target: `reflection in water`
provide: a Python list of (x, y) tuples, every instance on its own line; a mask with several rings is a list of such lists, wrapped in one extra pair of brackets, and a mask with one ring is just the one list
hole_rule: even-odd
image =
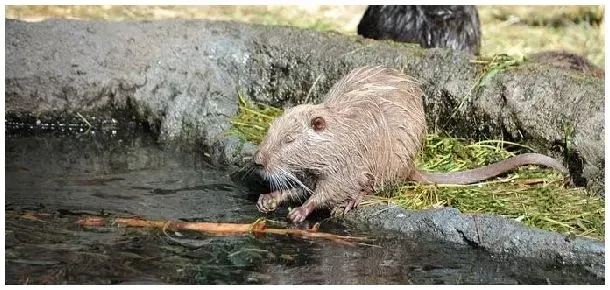
[[(158, 284), (162, 283), (249, 284), (430, 284), (603, 283), (579, 269), (546, 266), (527, 261), (509, 263), (496, 260), (483, 251), (455, 245), (400, 238), (391, 234), (367, 229), (360, 225), (340, 224), (328, 220), (322, 221), (322, 230), (342, 234), (376, 237), (370, 245), (345, 246), (326, 241), (270, 236), (259, 239), (252, 237), (214, 237), (185, 232), (177, 235), (160, 231), (117, 227), (90, 229), (79, 228), (74, 222), (80, 214), (104, 214), (137, 215), (150, 219), (174, 219), (237, 222), (252, 222), (261, 216), (254, 206), (258, 193), (251, 192), (232, 181), (228, 173), (211, 169), (197, 154), (161, 149), (145, 136), (77, 137), (19, 137), (6, 139), (6, 236), (6, 284)], [(24, 218), (23, 213), (33, 211), (48, 214), (48, 222)], [(285, 221), (285, 212), (279, 212), (269, 218)]]

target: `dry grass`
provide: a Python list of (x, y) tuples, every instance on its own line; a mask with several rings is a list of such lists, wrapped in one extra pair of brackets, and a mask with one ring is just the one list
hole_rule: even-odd
[[(479, 10), (483, 36), (481, 47), (481, 55), (487, 55), (498, 54), (521, 55), (550, 50), (567, 50), (576, 52), (583, 55), (596, 65), (604, 67), (604, 37), (603, 20), (604, 8), (599, 6), (480, 6)], [(601, 25), (589, 25), (588, 21), (597, 23)], [(526, 24), (535, 24), (535, 26)]]
[(325, 31), (332, 30), (343, 32), (354, 30), (364, 9), (364, 6), (296, 6), (285, 5), (281, 6), (266, 6), (262, 5), (252, 6), (114, 6), (107, 5), (103, 6), (7, 6), (6, 13), (8, 18), (16, 18), (35, 21), (51, 17), (60, 18), (121, 20), (166, 19), (172, 18), (191, 19), (231, 20), (270, 25), (285, 25), (312, 28)]
[[(484, 57), (499, 54), (520, 55), (548, 50), (570, 50), (586, 56), (591, 62), (604, 67), (604, 51), (603, 6), (478, 6), (483, 33), (481, 53)], [(358, 22), (364, 11), (366, 6), (327, 6), (301, 5), (299, 6), (7, 6), (6, 11), (7, 18), (16, 18), (34, 21), (50, 17), (64, 18), (124, 20), (131, 19), (162, 19), (173, 18), (196, 19), (233, 20), (272, 25), (286, 25), (311, 28), (323, 31), (333, 30), (348, 34), (355, 34)]]

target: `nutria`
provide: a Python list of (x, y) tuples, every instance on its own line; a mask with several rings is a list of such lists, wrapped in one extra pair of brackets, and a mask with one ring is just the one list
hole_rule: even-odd
[(385, 6), (371, 5), (366, 10), (358, 25), (357, 33), (366, 38), (381, 40), (392, 40), (404, 42), (417, 43), (426, 48), (435, 47), (445, 47), (463, 51), (475, 55), (479, 53), (481, 33), (478, 12), (475, 6), (451, 5), (389, 5)]
[(431, 173), (418, 170), (414, 161), (423, 144), (427, 129), (422, 101), (422, 92), (416, 80), (393, 69), (381, 67), (364, 67), (353, 70), (334, 85), (320, 104), (302, 104), (289, 109), (272, 123), (253, 159), (262, 176), (269, 181), (273, 192), (260, 195), (257, 205), (261, 212), (273, 211), (283, 200), (298, 198), (300, 191), (295, 187), (301, 187), (310, 195), (306, 202), (289, 213), (288, 218), (295, 222), (302, 222), (314, 209), (326, 207), (337, 213), (342, 207), (345, 212), (357, 206), (363, 196), (385, 186), (409, 180), (427, 184), (468, 184), (487, 179), (522, 165), (531, 164), (553, 167), (567, 175), (567, 169), (559, 162), (547, 156), (534, 153), (522, 154), (488, 166), (458, 173)]
[(545, 51), (528, 55), (528, 59), (535, 62), (548, 64), (555, 67), (564, 68), (580, 71), (586, 74), (602, 79), (605, 77), (605, 71), (590, 62), (584, 57), (575, 53), (564, 51)]

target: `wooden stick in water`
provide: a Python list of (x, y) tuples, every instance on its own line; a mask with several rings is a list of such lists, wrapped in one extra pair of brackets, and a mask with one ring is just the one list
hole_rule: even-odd
[(343, 236), (328, 233), (318, 232), (319, 224), (315, 224), (312, 228), (307, 230), (297, 229), (268, 228), (264, 220), (258, 220), (249, 224), (230, 223), (200, 222), (167, 221), (157, 220), (148, 220), (137, 218), (119, 217), (111, 218), (107, 218), (96, 216), (83, 216), (76, 222), (82, 226), (103, 226), (116, 224), (121, 226), (130, 227), (141, 227), (162, 229), (163, 230), (168, 229), (172, 231), (181, 231), (188, 230), (223, 236), (232, 235), (246, 235), (253, 234), (257, 236), (264, 234), (284, 235), (305, 238), (313, 238), (324, 239), (343, 244), (352, 245), (351, 241), (364, 241), (369, 240), (365, 237)]

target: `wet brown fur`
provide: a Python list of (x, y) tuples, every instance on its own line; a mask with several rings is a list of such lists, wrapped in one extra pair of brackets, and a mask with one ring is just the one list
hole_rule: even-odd
[[(425, 173), (417, 170), (414, 161), (423, 144), (427, 129), (422, 101), (423, 92), (416, 80), (393, 69), (382, 67), (364, 67), (353, 70), (332, 87), (321, 104), (302, 104), (286, 110), (284, 114), (273, 122), (254, 157), (254, 162), (259, 166), (264, 177), (270, 182), (275, 192), (261, 195), (257, 205), (262, 212), (273, 211), (283, 200), (299, 198), (295, 185), (308, 189), (310, 196), (304, 204), (291, 212), (288, 217), (293, 221), (302, 221), (316, 208), (327, 207), (335, 211), (342, 208), (347, 211), (356, 206), (363, 196), (385, 186), (410, 179), (424, 183), (468, 183), (487, 178), (499, 174), (522, 164), (519, 157), (490, 171), (481, 168), (465, 172), (461, 175)], [(559, 162), (540, 154), (530, 154), (526, 164), (539, 164), (555, 167), (567, 172)], [(474, 175), (467, 174), (474, 171)]]
[(585, 57), (572, 52), (562, 51), (547, 51), (529, 55), (528, 58), (533, 61), (550, 65), (556, 67), (570, 69), (580, 71), (586, 74), (594, 76), (601, 79), (604, 79), (605, 75), (604, 69), (600, 68), (588, 61)]

